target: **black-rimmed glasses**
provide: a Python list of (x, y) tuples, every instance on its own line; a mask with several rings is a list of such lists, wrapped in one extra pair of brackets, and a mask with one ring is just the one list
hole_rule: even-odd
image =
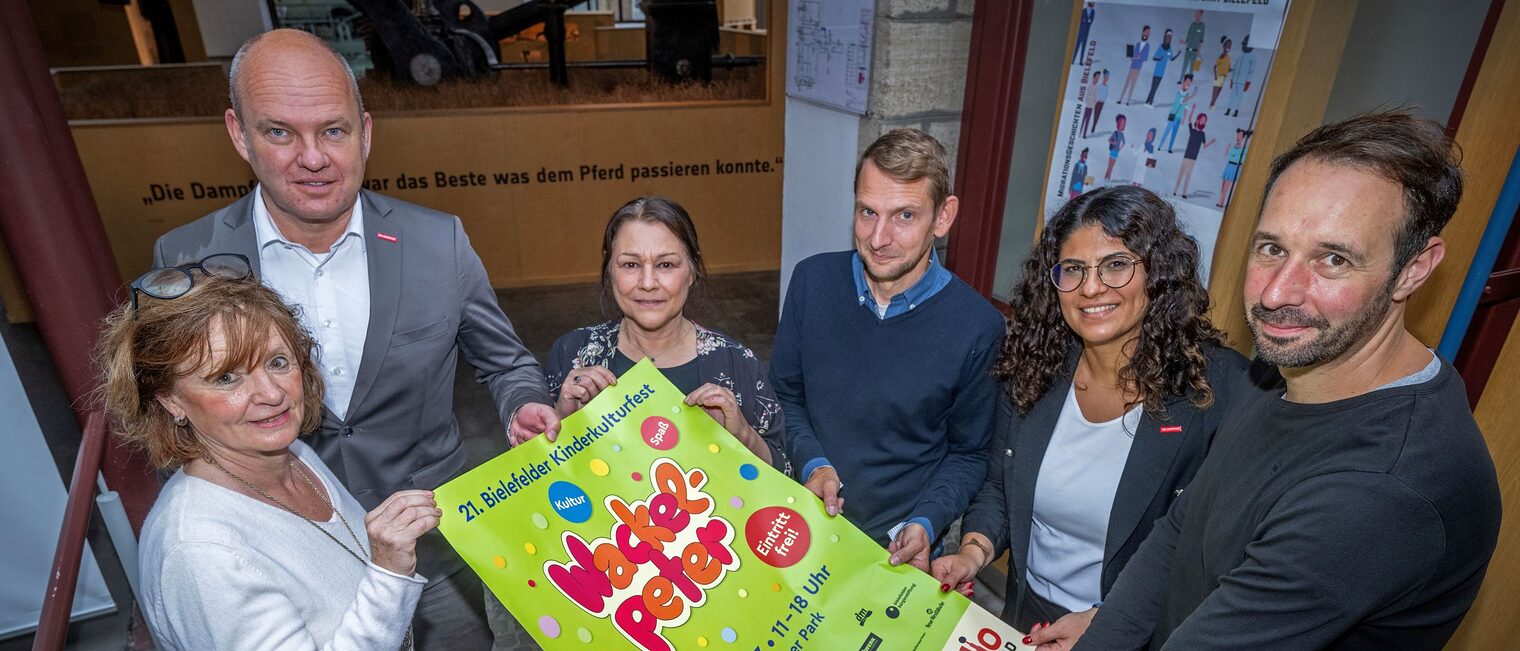
[(234, 280), (243, 280), (253, 276), (249, 259), (241, 254), (223, 253), (208, 256), (197, 262), (152, 270), (140, 276), (131, 283), (131, 305), (134, 315), (138, 308), (138, 293), (160, 300), (171, 300), (185, 295), (195, 284), (192, 271), (199, 271), (205, 275)]
[(1100, 261), (1097, 265), (1084, 265), (1079, 262), (1070, 261), (1058, 263), (1052, 267), (1050, 278), (1058, 290), (1064, 292), (1074, 291), (1085, 283), (1089, 269), (1097, 269), (1100, 282), (1110, 288), (1116, 289), (1124, 287), (1133, 279), (1136, 266), (1144, 264), (1143, 261), (1121, 256), (1117, 256)]

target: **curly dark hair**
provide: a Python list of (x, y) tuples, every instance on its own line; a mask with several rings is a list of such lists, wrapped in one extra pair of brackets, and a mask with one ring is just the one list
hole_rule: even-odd
[(1144, 188), (1122, 185), (1092, 190), (1069, 202), (1051, 219), (1024, 265), (1024, 274), (1010, 301), (1011, 315), (996, 375), (1007, 382), (1012, 400), (1021, 413), (1027, 413), (1064, 369), (1073, 346), (1082, 346), (1081, 340), (1062, 317), (1057, 289), (1050, 279), (1050, 271), (1059, 261), (1061, 247), (1078, 228), (1097, 225), (1145, 261), (1147, 305), (1138, 338), (1124, 345), (1128, 361), (1119, 371), (1120, 380), (1138, 396), (1138, 403), (1155, 416), (1165, 418), (1164, 398), (1182, 395), (1201, 408), (1213, 403), (1214, 393), (1207, 380), (1206, 344), (1223, 345), (1223, 335), (1206, 316), (1211, 298), (1197, 275), (1199, 253), (1196, 241), (1181, 229), (1171, 205)]

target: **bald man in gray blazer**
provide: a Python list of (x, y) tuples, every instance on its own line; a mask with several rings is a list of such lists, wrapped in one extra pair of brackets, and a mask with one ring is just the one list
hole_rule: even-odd
[[(327, 388), (322, 421), (309, 442), (365, 509), (373, 509), (396, 490), (433, 489), (464, 471), (467, 458), (452, 408), (456, 360), (461, 353), (476, 370), (476, 380), (488, 385), (512, 444), (559, 429), (539, 365), (516, 336), (457, 217), (360, 189), (369, 150), (371, 123), (346, 62), (319, 39), (295, 30), (276, 30), (253, 38), (238, 51), (231, 68), (231, 104), (224, 117), (231, 142), (259, 179), (257, 189), (232, 204), (161, 236), (154, 247), (154, 267), (181, 265), (223, 252), (245, 255), (258, 278), (296, 307), (320, 348), (317, 358)], [(428, 578), (414, 623), (418, 648), (488, 649), (491, 634), (484, 620), (482, 586), (436, 530), (418, 541), (418, 572)]]

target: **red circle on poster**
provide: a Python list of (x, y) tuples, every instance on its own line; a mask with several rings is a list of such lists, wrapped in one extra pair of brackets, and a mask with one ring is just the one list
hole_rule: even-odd
[(748, 518), (745, 527), (746, 542), (752, 552), (763, 562), (773, 567), (780, 568), (790, 567), (800, 561), (806, 554), (810, 545), (811, 537), (808, 525), (799, 513), (787, 507), (774, 506), (759, 509)]
[(673, 422), (661, 416), (650, 416), (644, 420), (641, 426), (641, 434), (644, 441), (651, 447), (658, 450), (668, 450), (676, 446), (679, 434)]

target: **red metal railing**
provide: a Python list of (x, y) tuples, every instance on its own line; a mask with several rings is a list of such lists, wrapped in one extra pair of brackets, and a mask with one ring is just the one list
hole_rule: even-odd
[(99, 412), (91, 412), (88, 416), (70, 487), (62, 525), (38, 626), (34, 639), (33, 651), (52, 651), (62, 649), (66, 638), (82, 557), (86, 535), (94, 502), (95, 484), (107, 440), (104, 415)]

